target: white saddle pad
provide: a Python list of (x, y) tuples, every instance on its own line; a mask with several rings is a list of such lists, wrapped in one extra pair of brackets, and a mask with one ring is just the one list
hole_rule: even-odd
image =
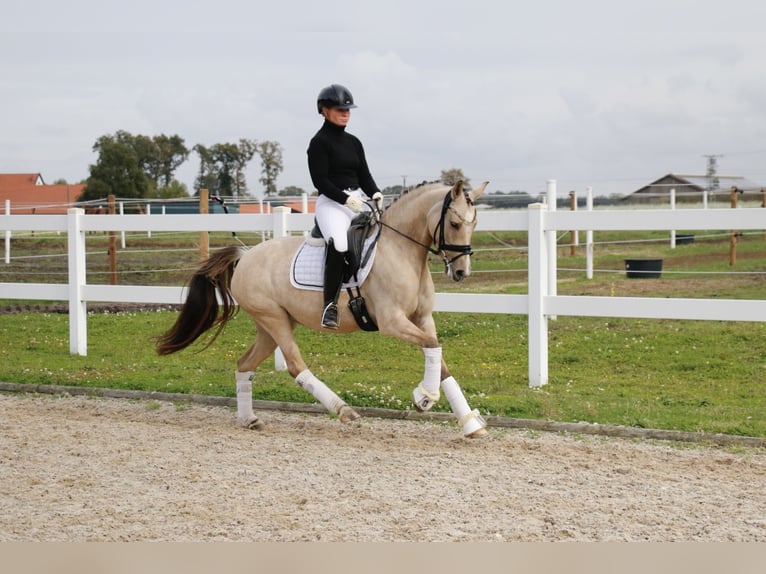
[[(293, 258), (290, 268), (290, 278), (292, 286), (299, 289), (322, 291), (324, 282), (325, 245), (317, 246), (304, 242), (299, 248)], [(357, 275), (357, 281), (352, 280), (343, 284), (342, 288), (358, 287), (363, 284), (373, 266), (377, 245), (373, 245), (373, 250), (365, 265), (359, 271)], [(375, 237), (368, 237), (365, 242), (363, 251), (366, 253)]]

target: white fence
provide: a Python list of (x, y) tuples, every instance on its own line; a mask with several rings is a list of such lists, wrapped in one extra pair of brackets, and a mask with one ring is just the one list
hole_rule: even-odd
[[(548, 201), (552, 209), (538, 203), (520, 211), (487, 211), (480, 214), (477, 230), (489, 231), (526, 231), (528, 235), (528, 295), (437, 293), (435, 310), (445, 312), (524, 314), (528, 316), (529, 386), (538, 387), (548, 383), (548, 319), (557, 316), (574, 316), (743, 321), (766, 321), (766, 300), (744, 300), (576, 296), (558, 296), (556, 292), (556, 239), (558, 231), (583, 230), (590, 232), (600, 230), (624, 230), (629, 231), (690, 229), (713, 230), (762, 230), (766, 227), (763, 210), (757, 209), (698, 209), (606, 211), (555, 211), (555, 202)], [(269, 232), (276, 236), (309, 230), (313, 225), (313, 214), (291, 214), (287, 208), (276, 208), (273, 214), (153, 215), (86, 215), (82, 209), (70, 209), (66, 215), (0, 215), (0, 229), (5, 230), (7, 241), (12, 231), (53, 231), (66, 233), (68, 237), (68, 284), (28, 283), (0, 283), (0, 299), (60, 300), (69, 302), (70, 353), (87, 355), (87, 302), (122, 302), (176, 304), (184, 302), (185, 294), (183, 287), (100, 285), (86, 284), (86, 232), (186, 231)], [(549, 196), (555, 197), (555, 182), (549, 182)], [(589, 244), (586, 250), (590, 261), (593, 246)]]

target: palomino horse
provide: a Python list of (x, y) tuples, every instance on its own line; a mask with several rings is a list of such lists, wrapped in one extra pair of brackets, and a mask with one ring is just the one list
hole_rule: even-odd
[[(486, 423), (477, 410), (471, 410), (460, 388), (443, 359), (432, 314), (435, 290), (427, 262), (429, 252), (442, 255), (447, 276), (458, 282), (470, 274), (471, 238), (477, 222), (475, 203), (489, 182), (469, 191), (459, 182), (451, 188), (440, 184), (424, 184), (403, 195), (379, 216), (380, 234), (372, 269), (361, 287), (369, 316), (377, 325), (381, 334), (395, 337), (421, 347), (425, 357), (425, 376), (413, 392), (414, 406), (421, 411), (429, 410), (439, 399), (442, 389), (466, 437), (477, 437), (486, 433)], [(217, 326), (214, 339), (239, 308), (246, 310), (256, 322), (257, 333), (254, 343), (238, 360), (235, 375), (237, 387), (238, 423), (245, 428), (259, 429), (262, 425), (252, 408), (252, 384), (255, 369), (279, 347), (284, 355), (288, 371), (300, 386), (312, 394), (327, 410), (346, 422), (359, 418), (358, 414), (311, 372), (301, 356), (293, 334), (297, 324), (321, 331), (322, 292), (294, 288), (290, 281), (290, 266), (294, 255), (304, 241), (302, 237), (280, 237), (261, 243), (247, 250), (229, 246), (211, 255), (190, 278), (187, 299), (174, 325), (157, 340), (157, 352), (162, 356), (184, 349), (210, 328)], [(342, 294), (339, 302), (340, 334), (360, 329), (346, 304), (349, 295)]]

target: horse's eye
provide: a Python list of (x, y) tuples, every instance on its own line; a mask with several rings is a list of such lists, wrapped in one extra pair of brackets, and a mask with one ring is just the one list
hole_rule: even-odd
[(460, 223), (456, 222), (450, 222), (451, 227), (455, 230), (458, 230), (460, 227)]

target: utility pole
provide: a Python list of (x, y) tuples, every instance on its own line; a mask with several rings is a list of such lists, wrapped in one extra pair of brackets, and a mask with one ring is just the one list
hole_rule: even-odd
[(711, 154), (702, 156), (707, 158), (707, 169), (706, 173), (707, 187), (706, 191), (709, 195), (713, 195), (719, 188), (719, 181), (717, 177), (717, 159), (725, 156), (718, 154)]

